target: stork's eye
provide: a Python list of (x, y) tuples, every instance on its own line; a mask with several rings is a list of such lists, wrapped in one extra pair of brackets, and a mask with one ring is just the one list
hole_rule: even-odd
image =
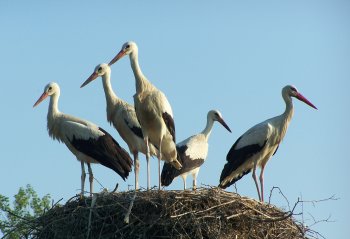
[(98, 70), (98, 72), (101, 72), (102, 71), (102, 67), (99, 67)]
[(291, 87), (291, 90), (295, 92), (297, 92), (297, 91), (295, 87)]
[(50, 87), (49, 86), (48, 91), (51, 91), (52, 89), (52, 87)]
[(125, 49), (126, 47), (126, 49), (130, 48), (130, 45), (126, 45)]

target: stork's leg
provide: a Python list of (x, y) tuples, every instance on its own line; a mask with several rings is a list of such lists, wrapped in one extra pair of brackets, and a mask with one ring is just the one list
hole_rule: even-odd
[(138, 190), (139, 188), (139, 162), (138, 153), (137, 151), (133, 153), (134, 157), (134, 162), (135, 178), (135, 190)]
[(197, 185), (196, 181), (196, 177), (193, 177), (193, 191), (197, 190), (196, 189), (196, 183)]
[(259, 177), (260, 181), (261, 197), (261, 201), (264, 202), (264, 175), (263, 177), (265, 165), (262, 165), (261, 169), (260, 178)]
[(192, 174), (193, 180), (193, 189), (194, 191), (198, 188), (196, 188), (197, 184), (197, 180), (196, 180), (199, 170), (196, 170), (198, 171)]
[(158, 190), (161, 190), (161, 154), (162, 156), (161, 151), (161, 145), (162, 141), (161, 139), (159, 144), (158, 159), (158, 173), (159, 185)]
[(92, 198), (93, 190), (93, 178), (94, 180), (92, 169), (90, 163), (87, 163), (88, 167), (89, 176), (90, 188), (90, 195)]
[(158, 190), (160, 190), (160, 185), (161, 187), (160, 183), (161, 181), (160, 172), (160, 162), (162, 159), (162, 137), (159, 141), (159, 145), (158, 156)]
[(81, 167), (82, 171), (81, 178), (81, 190), (80, 197), (82, 198), (84, 194), (84, 187), (86, 175), (85, 170), (84, 163), (85, 162), (81, 161)]
[(147, 169), (147, 190), (150, 190), (150, 164), (149, 160), (150, 156), (149, 144), (148, 137), (145, 137), (144, 142), (145, 140), (146, 148), (146, 153)]
[(183, 188), (184, 186), (183, 190), (186, 190), (187, 187), (186, 182), (187, 176), (188, 175), (185, 174), (181, 175), (181, 176), (183, 180)]
[(252, 176), (254, 180), (257, 190), (259, 198), (260, 202), (261, 201), (261, 197), (259, 188), (256, 175), (256, 170), (257, 162), (254, 162), (254, 166)]

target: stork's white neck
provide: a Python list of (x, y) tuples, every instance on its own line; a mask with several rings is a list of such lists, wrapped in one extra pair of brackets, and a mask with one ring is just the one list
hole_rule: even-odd
[(292, 118), (294, 113), (294, 109), (292, 99), (290, 95), (284, 94), (282, 95), (285, 102), (286, 106), (284, 113), (280, 116), (281, 121), (280, 124), (280, 135), (281, 139), (279, 140), (282, 140), (286, 133), (290, 122)]
[(49, 106), (47, 117), (47, 127), (49, 135), (54, 138), (54, 139), (58, 137), (55, 133), (54, 129), (56, 120), (60, 114), (60, 112), (58, 108), (58, 101), (60, 94), (60, 92), (58, 91), (50, 97), (50, 101)]
[(102, 75), (102, 81), (105, 94), (107, 104), (107, 108), (109, 105), (113, 105), (116, 101), (120, 100), (119, 99), (113, 90), (111, 84), (111, 73), (110, 71), (106, 71), (104, 75)]
[(139, 65), (138, 58), (138, 54), (137, 50), (132, 51), (129, 56), (130, 57), (130, 61), (133, 72), (135, 77), (136, 85), (136, 92), (138, 92), (138, 93), (146, 90), (150, 88), (153, 88), (153, 86), (147, 79), (143, 74)]
[(207, 119), (206, 127), (204, 129), (201, 133), (204, 135), (205, 135), (207, 141), (211, 133), (214, 122), (213, 119), (208, 116)]
[(57, 92), (52, 95), (51, 94), (50, 100), (48, 114), (48, 118), (51, 117), (52, 117), (60, 112), (58, 108), (58, 101), (60, 94), (59, 90), (58, 92)]

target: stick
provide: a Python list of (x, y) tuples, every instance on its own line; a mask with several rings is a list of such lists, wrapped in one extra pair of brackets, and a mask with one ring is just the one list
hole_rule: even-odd
[(88, 239), (90, 234), (91, 228), (91, 224), (92, 212), (98, 196), (96, 195), (98, 194), (93, 194), (93, 197), (91, 203), (89, 215), (88, 228), (87, 235), (87, 239)]
[(125, 215), (124, 220), (124, 221), (127, 225), (129, 222), (129, 217), (134, 203), (136, 196), (136, 191), (135, 191), (132, 199), (127, 212)]

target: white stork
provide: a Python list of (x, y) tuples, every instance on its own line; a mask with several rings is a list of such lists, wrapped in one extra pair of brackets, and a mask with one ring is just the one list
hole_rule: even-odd
[(207, 157), (208, 151), (208, 141), (214, 122), (217, 121), (223, 125), (230, 133), (231, 131), (228, 126), (225, 122), (220, 112), (216, 110), (210, 110), (207, 115), (207, 121), (206, 126), (203, 131), (198, 134), (192, 136), (177, 144), (177, 148), (181, 161), (183, 167), (179, 170), (176, 169), (171, 165), (167, 163), (164, 164), (161, 176), (161, 181), (163, 186), (169, 186), (172, 182), (175, 177), (181, 176), (183, 180), (184, 190), (186, 190), (186, 179), (188, 174), (192, 174), (193, 180), (193, 190), (196, 190), (196, 179), (199, 172), (200, 166), (203, 164)]
[(150, 154), (149, 143), (150, 141), (158, 150), (158, 166), (159, 188), (160, 190), (160, 160), (165, 160), (179, 170), (182, 166), (181, 164), (177, 159), (175, 132), (175, 127), (172, 109), (165, 95), (153, 85), (147, 79), (143, 74), (138, 63), (138, 48), (136, 43), (130, 41), (123, 44), (122, 48), (116, 56), (111, 61), (109, 65), (113, 64), (125, 55), (129, 55), (132, 69), (135, 77), (136, 87), (136, 93), (134, 96), (134, 102), (136, 114), (141, 126), (147, 149), (146, 157), (149, 159)]
[[(263, 177), (264, 169), (270, 157), (276, 153), (278, 147), (285, 135), (294, 112), (293, 108), (292, 97), (294, 97), (314, 108), (318, 109), (300, 93), (297, 90), (294, 86), (288, 85), (282, 89), (282, 96), (285, 102), (286, 106), (284, 113), (276, 117), (267, 120), (251, 128), (239, 138), (238, 138), (229, 151), (227, 155), (227, 161), (221, 173), (219, 186), (222, 188), (226, 188), (237, 181), (252, 170), (253, 170), (252, 176), (253, 178), (258, 192), (259, 200), (263, 202), (264, 200), (264, 179)], [(256, 175), (256, 170), (257, 166), (261, 166), (260, 181), (261, 192), (260, 193)]]
[[(94, 71), (90, 76), (80, 87), (83, 87), (100, 76), (102, 77), (103, 86), (105, 94), (107, 107), (107, 118), (108, 122), (112, 124), (116, 129), (122, 138), (127, 144), (131, 153), (132, 153), (134, 158), (135, 178), (135, 190), (139, 189), (139, 182), (138, 178), (139, 172), (139, 164), (138, 153), (140, 152), (146, 155), (146, 145), (144, 141), (142, 132), (141, 127), (137, 119), (134, 107), (123, 100), (116, 95), (112, 88), (111, 83), (111, 69), (109, 65), (103, 63), (96, 66)], [(150, 165), (147, 158), (147, 189), (150, 189)], [(150, 154), (156, 156), (157, 156), (157, 149), (150, 143)]]
[(57, 83), (52, 82), (47, 85), (46, 86), (43, 93), (36, 102), (33, 107), (37, 106), (41, 102), (50, 95), (50, 101), (47, 118), (47, 125), (49, 136), (61, 142), (65, 143), (69, 150), (76, 156), (77, 160), (81, 162), (81, 168), (82, 172), (81, 179), (81, 196), (83, 196), (85, 179), (86, 175), (85, 173), (84, 162), (88, 166), (90, 186), (90, 196), (93, 192), (93, 175), (90, 163), (99, 163), (113, 170), (121, 176), (124, 181), (127, 178), (132, 167), (132, 161), (128, 153), (116, 142), (114, 138), (104, 130), (91, 122), (60, 112), (58, 108), (58, 101), (60, 94), (60, 89)]

